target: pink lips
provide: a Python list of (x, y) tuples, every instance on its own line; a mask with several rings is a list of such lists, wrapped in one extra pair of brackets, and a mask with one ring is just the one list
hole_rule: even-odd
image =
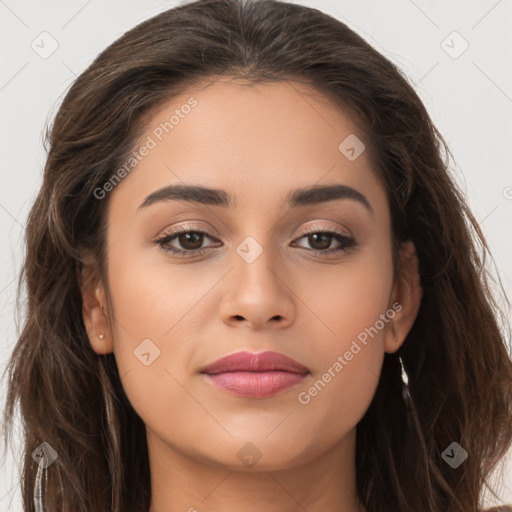
[(288, 357), (273, 351), (268, 351), (260, 353), (253, 353), (242, 351), (222, 358), (200, 370), (214, 386), (230, 393), (240, 396), (255, 398), (263, 398), (272, 396), (301, 382), (309, 373), (309, 369), (296, 361)]

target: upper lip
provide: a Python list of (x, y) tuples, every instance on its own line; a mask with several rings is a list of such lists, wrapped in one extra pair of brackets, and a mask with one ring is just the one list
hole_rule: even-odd
[(294, 360), (282, 354), (272, 351), (253, 353), (245, 351), (241, 351), (221, 358), (213, 363), (203, 368), (200, 373), (214, 374), (230, 372), (243, 371), (261, 372), (270, 371), (285, 371), (304, 374), (309, 372), (308, 368)]

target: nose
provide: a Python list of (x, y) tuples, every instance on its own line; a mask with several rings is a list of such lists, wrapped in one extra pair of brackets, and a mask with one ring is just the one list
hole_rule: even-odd
[(285, 328), (293, 323), (296, 312), (292, 283), (288, 282), (285, 273), (274, 268), (268, 256), (269, 251), (263, 251), (257, 259), (250, 264), (237, 256), (234, 259), (234, 267), (226, 277), (225, 289), (221, 299), (220, 312), (223, 321), (230, 326), (242, 326), (256, 330), (272, 328), (277, 329)]

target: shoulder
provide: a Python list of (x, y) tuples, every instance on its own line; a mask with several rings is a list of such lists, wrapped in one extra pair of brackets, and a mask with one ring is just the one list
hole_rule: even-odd
[(496, 507), (495, 507), (488, 509), (482, 512), (512, 512), (512, 505), (504, 505)]

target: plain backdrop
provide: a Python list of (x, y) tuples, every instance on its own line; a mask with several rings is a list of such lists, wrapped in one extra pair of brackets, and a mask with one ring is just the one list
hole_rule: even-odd
[[(384, 2), (361, 0), (295, 0), (294, 2), (318, 8), (344, 22), (404, 70), (425, 104), (434, 122), (448, 142), (455, 159), (453, 170), (489, 243), (495, 262), (494, 274), (501, 279), (506, 293), (510, 297), (512, 270), (512, 180), (511, 171), (512, 115), (512, 61), (511, 0), (458, 1), (396, 0)], [(23, 236), (28, 211), (40, 185), (45, 156), (42, 144), (43, 128), (55, 113), (65, 91), (100, 51), (137, 23), (179, 3), (175, 1), (101, 0), (0, 0), (0, 103), (1, 107), (0, 230), (0, 372), (4, 370), (7, 359), (16, 341), (17, 328), (14, 319), (15, 295), (18, 275), (23, 256)], [(4, 464), (0, 469), (0, 512), (21, 511), (19, 496), (20, 438), (11, 445)], [(503, 465), (495, 489), (502, 500), (512, 503), (512, 459)], [(4, 404), (6, 382), (1, 381), (0, 398)]]

